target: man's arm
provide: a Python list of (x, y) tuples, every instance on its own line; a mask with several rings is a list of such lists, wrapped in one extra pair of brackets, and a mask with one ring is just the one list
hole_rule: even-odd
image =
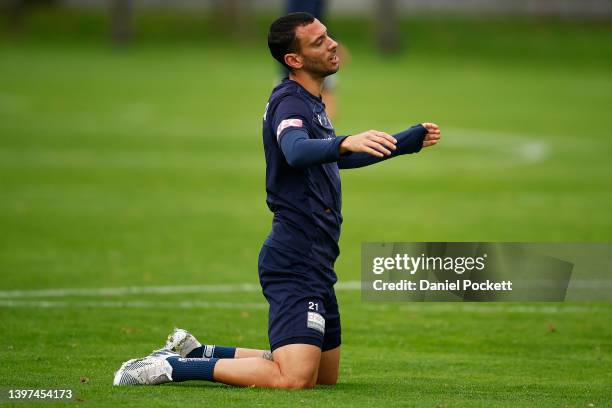
[(269, 118), (271, 127), (275, 130), (277, 143), (289, 165), (296, 168), (304, 168), (320, 164), (338, 161), (340, 155), (340, 145), (345, 137), (322, 139), (310, 138), (310, 128), (308, 118), (312, 116), (312, 109), (299, 97), (292, 94), (283, 98), (272, 112)]
[(338, 160), (340, 156), (340, 145), (346, 137), (339, 137), (327, 139), (310, 139), (307, 131), (302, 128), (293, 128), (282, 135), (279, 142), (282, 151), (289, 165), (296, 168), (304, 168), (319, 164), (333, 162)]
[(376, 163), (392, 156), (418, 151), (423, 147), (435, 144), (441, 135), (437, 124), (427, 123), (414, 127), (397, 135), (398, 139), (384, 132), (372, 130), (348, 137), (338, 137), (327, 139), (310, 139), (309, 132), (308, 118), (312, 115), (311, 109), (306, 102), (296, 95), (289, 95), (284, 97), (270, 113), (270, 117), (264, 116), (267, 126), (271, 126), (271, 130), (275, 130), (277, 143), (289, 165), (296, 168), (306, 168), (310, 166), (337, 161), (340, 168), (350, 168), (361, 167)]
[(339, 168), (343, 169), (358, 168), (374, 164), (399, 155), (415, 153), (420, 151), (424, 147), (428, 147), (436, 144), (440, 137), (440, 131), (438, 126), (432, 123), (426, 123), (414, 126), (391, 137), (396, 140), (395, 148), (393, 151), (383, 155), (375, 154), (366, 150), (360, 151), (350, 144), (359, 143), (359, 140), (351, 140), (351, 138), (357, 138), (362, 136), (363, 134), (349, 137), (341, 143), (340, 148), (345, 150), (338, 161)]
[(345, 141), (350, 137), (344, 136), (327, 139), (310, 139), (307, 131), (302, 128), (292, 128), (282, 133), (279, 142), (282, 151), (287, 161), (292, 167), (303, 168), (319, 164), (338, 161), (342, 159), (341, 155), (350, 152), (359, 152), (365, 156), (380, 158), (390, 155), (396, 148), (397, 140), (386, 133), (372, 130), (355, 136), (350, 136), (352, 142), (345, 145)]

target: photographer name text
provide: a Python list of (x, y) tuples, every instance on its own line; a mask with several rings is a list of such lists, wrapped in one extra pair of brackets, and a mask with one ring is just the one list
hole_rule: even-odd
[(508, 280), (504, 281), (495, 281), (487, 280), (483, 282), (478, 282), (465, 279), (459, 279), (454, 281), (450, 280), (446, 280), (442, 282), (433, 282), (428, 280), (422, 279), (417, 282), (408, 280), (402, 280), (394, 282), (386, 282), (380, 279), (372, 281), (372, 286), (375, 291), (512, 291), (512, 282)]

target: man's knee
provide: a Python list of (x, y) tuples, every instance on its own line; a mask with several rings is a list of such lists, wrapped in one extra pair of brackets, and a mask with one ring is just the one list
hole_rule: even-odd
[(317, 381), (317, 376), (321, 354), (320, 348), (316, 346), (307, 344), (290, 344), (279, 348), (274, 351), (274, 361), (278, 364), (280, 377), (278, 379), (277, 388), (290, 389), (304, 389), (313, 388)]
[(300, 389), (309, 389), (314, 388), (316, 382), (313, 378), (299, 377), (286, 377), (282, 379), (280, 388), (295, 390)]

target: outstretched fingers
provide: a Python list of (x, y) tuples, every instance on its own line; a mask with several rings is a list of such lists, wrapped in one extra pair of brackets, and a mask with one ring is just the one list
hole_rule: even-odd
[(427, 134), (425, 136), (423, 140), (423, 147), (429, 147), (434, 145), (438, 142), (441, 137), (440, 127), (434, 123), (425, 122), (421, 125), (427, 130)]
[(387, 133), (380, 131), (372, 130), (371, 133), (378, 137), (382, 139), (382, 140), (387, 146), (391, 148), (395, 148), (396, 143), (397, 145), (397, 141), (394, 137)]
[(379, 151), (378, 149), (385, 149), (381, 147), (377, 143), (373, 142), (367, 143), (369, 142), (364, 142), (364, 144), (362, 148), (362, 151), (373, 156), (378, 157), (383, 157), (385, 156), (384, 152)]
[(438, 125), (434, 123), (426, 122), (421, 125), (427, 129), (428, 133), (440, 133), (440, 130)]
[(393, 151), (397, 149), (396, 145), (397, 141), (394, 137), (384, 132), (374, 130), (370, 130), (359, 134), (345, 138), (340, 147), (340, 153), (349, 152), (361, 152), (380, 158), (391, 155)]
[(387, 156), (391, 154), (391, 151), (384, 146), (386, 146), (383, 142), (376, 139), (370, 139), (372, 140), (367, 140), (365, 141), (365, 145), (370, 147), (375, 150)]
[[(374, 130), (370, 130), (367, 134), (364, 144), (377, 152), (383, 153), (382, 155), (378, 154), (374, 154), (375, 156), (380, 157), (387, 156), (391, 155), (393, 150), (396, 150), (396, 146), (397, 140), (390, 135), (384, 132)], [(371, 152), (367, 152), (371, 154)]]

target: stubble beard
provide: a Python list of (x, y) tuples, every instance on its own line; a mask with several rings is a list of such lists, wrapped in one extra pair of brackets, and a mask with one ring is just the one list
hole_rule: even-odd
[(304, 63), (305, 70), (317, 77), (322, 78), (335, 74), (338, 71), (340, 66), (338, 64), (334, 69), (333, 65), (332, 67), (327, 66), (319, 60), (307, 58), (305, 58)]

